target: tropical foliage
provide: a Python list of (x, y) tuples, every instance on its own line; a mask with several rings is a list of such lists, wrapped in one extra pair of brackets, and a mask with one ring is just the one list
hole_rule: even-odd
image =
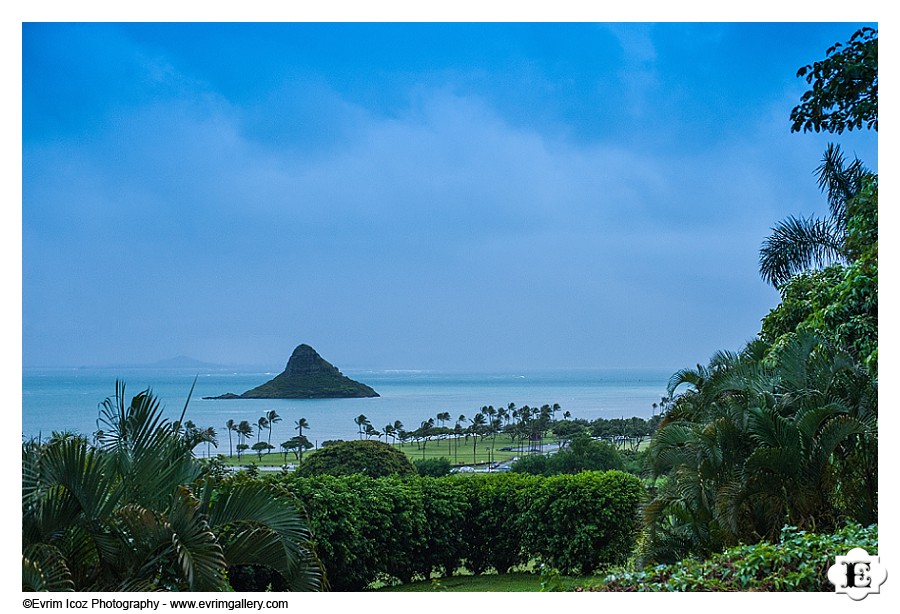
[(279, 576), (291, 590), (315, 590), (323, 587), (324, 576), (320, 565), (311, 548), (310, 533), (303, 519), (299, 500), (285, 491), (263, 483), (224, 485), (204, 471), (191, 452), (193, 443), (182, 425), (184, 416), (172, 423), (165, 419), (157, 398), (147, 389), (127, 402), (124, 383), (116, 382), (116, 393), (102, 404), (98, 423), (102, 426), (93, 445), (80, 436), (55, 437), (46, 442), (30, 441), (23, 444), (22, 536), (23, 550), (23, 590), (80, 590), (95, 591), (180, 590), (211, 591), (230, 590), (228, 571), (244, 565), (264, 566)]
[(877, 177), (869, 175), (862, 179), (859, 191), (848, 201), (846, 210), (847, 228), (844, 249), (850, 261), (846, 266), (834, 265), (821, 270), (794, 275), (780, 288), (782, 302), (764, 318), (760, 337), (766, 341), (776, 343), (798, 331), (812, 331), (829, 339), (865, 365), (873, 374), (877, 374), (878, 274), (878, 184)]
[(846, 354), (811, 333), (801, 333), (773, 354), (763, 342), (752, 342), (741, 354), (719, 352), (708, 365), (676, 373), (670, 382), (670, 392), (687, 383), (690, 389), (680, 394), (651, 443), (648, 454), (655, 475), (669, 478), (644, 510), (649, 530), (645, 553), (648, 560), (670, 562), (691, 552), (710, 553), (732, 545), (774, 538), (785, 524), (812, 530), (831, 530), (847, 519), (867, 524), (877, 521), (877, 386), (875, 380)]
[(849, 523), (833, 533), (812, 533), (793, 527), (785, 527), (776, 542), (765, 541), (755, 544), (737, 546), (716, 554), (705, 560), (688, 558), (669, 565), (662, 565), (637, 572), (621, 570), (607, 575), (599, 586), (583, 589), (611, 592), (665, 591), (820, 591), (833, 592), (834, 588), (828, 580), (827, 569), (834, 564), (836, 553), (845, 553), (854, 548), (862, 548), (868, 552), (876, 552), (878, 548), (877, 525), (865, 526)]
[[(718, 352), (707, 365), (680, 371), (671, 378), (668, 393), (673, 399), (649, 448), (647, 457), (655, 476), (664, 477), (644, 511), (647, 524), (642, 550), (646, 561), (672, 562), (690, 553), (706, 555), (737, 544), (775, 539), (783, 525), (814, 531), (835, 531), (847, 520), (866, 525), (877, 522), (877, 197), (878, 179), (857, 160), (847, 164), (838, 147), (829, 145), (818, 171), (819, 185), (828, 198), (829, 214), (826, 218), (790, 218), (777, 226), (760, 251), (760, 274), (781, 291), (782, 303), (765, 317), (759, 338), (738, 353)], [(877, 130), (877, 31), (865, 28), (854, 34), (847, 46), (834, 45), (824, 60), (799, 69), (813, 87), (792, 114), (793, 129), (838, 132), (865, 127)]]
[(781, 287), (795, 274), (823, 267), (833, 263), (847, 264), (860, 255), (849, 238), (850, 206), (866, 185), (872, 182), (874, 177), (857, 158), (848, 165), (839, 147), (830, 143), (817, 170), (819, 186), (827, 195), (830, 215), (826, 218), (814, 218), (790, 217), (773, 228), (773, 234), (766, 239), (760, 251), (760, 272), (767, 281), (776, 287)]
[(878, 31), (867, 27), (859, 30), (853, 34), (847, 44), (836, 43), (826, 51), (826, 58), (800, 68), (796, 76), (804, 78), (813, 88), (802, 95), (800, 104), (791, 112), (792, 132), (823, 131), (841, 134), (845, 129), (850, 131), (864, 128), (878, 130)]

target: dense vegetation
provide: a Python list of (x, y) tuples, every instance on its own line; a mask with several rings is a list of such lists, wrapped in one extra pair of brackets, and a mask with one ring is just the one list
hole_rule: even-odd
[[(564, 572), (589, 574), (595, 569), (625, 562), (639, 528), (639, 503), (643, 492), (639, 480), (622, 472), (588, 473), (548, 478), (510, 474), (478, 475), (441, 478), (398, 477), (370, 478), (362, 475), (301, 477), (295, 474), (275, 475), (261, 479), (289, 491), (305, 503), (317, 552), (327, 572), (329, 584), (335, 590), (362, 590), (374, 582), (395, 583), (430, 577), (433, 572), (445, 576), (463, 568), (475, 573), (503, 572), (538, 560)], [(241, 474), (231, 479), (236, 484), (259, 481)]]
[(23, 444), (22, 535), (23, 590), (82, 591), (190, 590), (211, 591), (232, 589), (228, 572), (248, 565), (267, 569), (292, 590), (321, 589), (322, 568), (310, 546), (310, 537), (297, 497), (264, 482), (225, 483), (204, 472), (190, 451), (195, 442), (177, 420), (173, 424), (164, 419), (157, 398), (145, 390), (126, 403), (124, 384), (117, 383), (115, 396), (104, 402), (98, 422), (103, 425), (93, 445), (80, 435), (58, 434), (46, 442), (30, 441)]
[(607, 592), (672, 591), (833, 591), (834, 587), (828, 582), (827, 569), (833, 564), (836, 553), (845, 553), (854, 548), (862, 548), (869, 552), (877, 551), (877, 527), (849, 524), (831, 533), (811, 533), (788, 526), (783, 529), (777, 541), (738, 546), (713, 555), (707, 560), (688, 558), (669, 565), (662, 565), (635, 572), (620, 570), (606, 576), (603, 582), (594, 589)]
[[(646, 526), (640, 555), (643, 562), (673, 562), (687, 555), (708, 556), (728, 547), (775, 539), (784, 525), (825, 532), (836, 531), (848, 520), (867, 525), (877, 522), (877, 177), (856, 160), (848, 165), (837, 146), (829, 146), (818, 170), (819, 184), (828, 199), (829, 217), (822, 219), (791, 218), (777, 225), (760, 250), (760, 274), (781, 291), (782, 302), (765, 317), (759, 337), (738, 352), (718, 351), (707, 365), (677, 372), (670, 380), (668, 393), (673, 399), (647, 452), (653, 475), (665, 478), (644, 510)], [(877, 31), (864, 30), (854, 36), (846, 51), (829, 50), (827, 61), (800, 69), (801, 76), (813, 69), (814, 88), (795, 111), (796, 128), (839, 132), (866, 124), (877, 130)]]
[(571, 474), (588, 471), (625, 470), (625, 464), (621, 454), (609, 443), (602, 441), (596, 441), (586, 434), (579, 434), (572, 439), (567, 448), (551, 455), (530, 455), (524, 457), (512, 464), (512, 471), (537, 475)]

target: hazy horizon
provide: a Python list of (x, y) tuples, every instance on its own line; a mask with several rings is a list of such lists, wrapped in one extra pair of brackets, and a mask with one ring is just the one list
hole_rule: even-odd
[(718, 349), (736, 350), (752, 339), (779, 296), (758, 274), (758, 249), (773, 225), (789, 216), (823, 215), (828, 208), (813, 175), (829, 142), (878, 171), (877, 133), (791, 134), (789, 115), (808, 86), (795, 72), (864, 25), (856, 23), (458, 23), (76, 23), (25, 23), (23, 29), (22, 363), (27, 368), (146, 364), (182, 355), (205, 363), (283, 366), (296, 344), (307, 343), (338, 368), (479, 371), (689, 367), (706, 361)]

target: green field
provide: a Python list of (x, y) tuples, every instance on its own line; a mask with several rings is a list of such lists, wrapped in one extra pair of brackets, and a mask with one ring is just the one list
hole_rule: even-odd
[[(391, 445), (405, 454), (412, 460), (444, 457), (449, 459), (454, 466), (483, 466), (491, 463), (503, 462), (528, 453), (519, 450), (520, 444), (518, 440), (514, 442), (509, 435), (499, 434), (496, 438), (488, 437), (484, 438), (464, 437), (431, 440), (423, 443), (391, 443)], [(262, 455), (261, 460), (257, 453), (248, 451), (242, 454), (240, 460), (236, 455), (223, 457), (227, 466), (247, 466), (253, 464), (259, 467), (280, 467), (285, 464), (294, 465), (297, 461), (291, 452), (286, 457), (282, 452), (272, 452)], [(535, 451), (546, 450), (548, 445), (556, 444), (556, 438), (548, 437), (543, 440), (542, 444), (534, 443)], [(315, 449), (304, 452), (304, 457), (315, 453)], [(512, 450), (502, 450), (502, 448), (512, 448)]]

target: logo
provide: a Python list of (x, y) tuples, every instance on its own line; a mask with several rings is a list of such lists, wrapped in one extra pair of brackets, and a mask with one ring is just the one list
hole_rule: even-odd
[(828, 579), (835, 587), (835, 594), (846, 594), (852, 599), (858, 601), (864, 599), (869, 593), (879, 593), (881, 584), (885, 582), (887, 575), (887, 571), (880, 563), (880, 556), (870, 556), (863, 548), (854, 548), (845, 556), (836, 556), (836, 563), (828, 569)]

